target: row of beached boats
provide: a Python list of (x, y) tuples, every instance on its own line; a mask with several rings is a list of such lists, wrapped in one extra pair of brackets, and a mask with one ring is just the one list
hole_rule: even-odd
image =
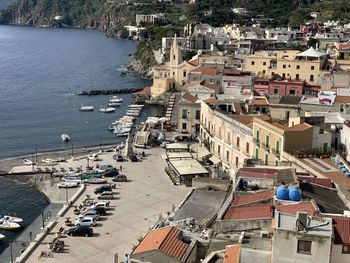
[(62, 182), (61, 182), (57, 184), (58, 188), (72, 188), (80, 186), (81, 183), (98, 184), (102, 184), (107, 183), (108, 180), (105, 178), (103, 178), (103, 173), (96, 172), (92, 173), (67, 173), (63, 175), (61, 172), (60, 172), (52, 174), (55, 176), (59, 176), (62, 177)]
[[(104, 106), (99, 108), (99, 112), (106, 113), (112, 113), (116, 111), (116, 107), (119, 107), (123, 102), (123, 98), (122, 98), (118, 96), (113, 96), (108, 102), (107, 106)], [(94, 111), (94, 106), (90, 105), (86, 105), (82, 104), (80, 108), (80, 111)]]

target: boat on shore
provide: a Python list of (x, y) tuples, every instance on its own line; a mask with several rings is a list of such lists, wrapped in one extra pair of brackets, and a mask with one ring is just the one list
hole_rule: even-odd
[(28, 159), (23, 159), (23, 163), (26, 165), (33, 165), (34, 164), (33, 161), (32, 161)]
[(99, 110), (99, 112), (106, 113), (111, 113), (115, 112), (116, 108), (112, 107), (101, 107)]
[(94, 106), (88, 105), (81, 105), (80, 110), (81, 111), (94, 111)]
[(107, 183), (108, 180), (104, 178), (88, 178), (90, 179), (85, 179), (84, 181), (85, 183), (94, 184), (103, 184)]
[(66, 182), (62, 182), (57, 184), (58, 188), (74, 188), (79, 186), (80, 184), (79, 182), (65, 181)]
[(64, 142), (66, 142), (70, 141), (70, 136), (67, 134), (63, 134), (62, 133), (61, 138)]
[(7, 230), (16, 230), (20, 228), (21, 227), (20, 224), (13, 222), (12, 222), (8, 220), (0, 220), (0, 229)]
[(0, 235), (0, 241), (4, 239), (5, 237), (5, 235), (1, 234)]
[(17, 223), (19, 224), (23, 222), (23, 219), (18, 217), (16, 217), (9, 215), (0, 215), (0, 221), (6, 220), (12, 222)]

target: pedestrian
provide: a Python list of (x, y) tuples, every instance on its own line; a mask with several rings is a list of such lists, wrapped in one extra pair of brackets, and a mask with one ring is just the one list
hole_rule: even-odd
[(129, 255), (127, 254), (125, 254), (125, 258), (124, 263), (128, 263), (129, 261)]
[(121, 164), (120, 166), (120, 171), (121, 173), (123, 168)]

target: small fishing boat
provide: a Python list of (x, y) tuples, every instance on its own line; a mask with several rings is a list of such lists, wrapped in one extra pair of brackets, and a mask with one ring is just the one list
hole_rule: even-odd
[(0, 235), (0, 241), (4, 239), (5, 237), (5, 235), (1, 234)]
[(32, 161), (28, 159), (23, 159), (23, 163), (26, 165), (33, 165), (34, 164), (33, 161)]
[(79, 182), (65, 181), (66, 182), (62, 182), (57, 184), (58, 188), (74, 188), (79, 186)]
[(18, 223), (19, 224), (23, 222), (23, 219), (21, 218), (8, 215), (0, 215), (0, 221), (6, 220), (12, 222)]
[(142, 109), (144, 106), (145, 105), (137, 104), (131, 104), (127, 107), (132, 108), (138, 108)]
[(118, 107), (122, 104), (121, 103), (115, 102), (112, 102), (108, 103), (108, 106), (111, 107)]
[(63, 134), (62, 133), (61, 138), (64, 142), (66, 142), (70, 141), (70, 136), (67, 134)]
[(106, 113), (111, 113), (115, 112), (116, 109), (113, 107), (101, 107), (99, 110), (99, 112)]
[(137, 117), (141, 114), (138, 112), (127, 112), (126, 114), (129, 116), (133, 116)]
[(70, 176), (65, 176), (61, 179), (67, 182), (73, 182), (77, 183), (79, 182), (80, 184), (81, 180), (80, 176), (76, 176), (75, 174), (74, 176), (68, 175)]
[(55, 164), (58, 162), (56, 160), (48, 158), (47, 158), (40, 160), (44, 163), (49, 164)]
[(2, 222), (0, 219), (0, 229), (7, 230), (15, 230), (20, 228), (21, 226), (17, 223), (6, 220), (2, 220)]
[(94, 111), (94, 106), (88, 105), (81, 105), (80, 110), (81, 111)]
[(122, 103), (123, 101), (123, 99), (117, 96), (113, 96), (112, 99), (109, 100), (109, 103)]
[(88, 178), (90, 179), (85, 179), (84, 181), (85, 183), (96, 184), (103, 184), (107, 183), (108, 180), (104, 178)]

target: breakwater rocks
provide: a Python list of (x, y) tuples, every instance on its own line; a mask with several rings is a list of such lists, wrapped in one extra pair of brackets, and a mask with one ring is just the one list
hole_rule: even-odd
[(75, 95), (84, 96), (88, 96), (105, 95), (122, 94), (126, 94), (133, 93), (139, 91), (140, 91), (144, 88), (117, 88), (119, 89), (101, 90), (91, 90), (83, 91), (76, 93), (75, 94)]

